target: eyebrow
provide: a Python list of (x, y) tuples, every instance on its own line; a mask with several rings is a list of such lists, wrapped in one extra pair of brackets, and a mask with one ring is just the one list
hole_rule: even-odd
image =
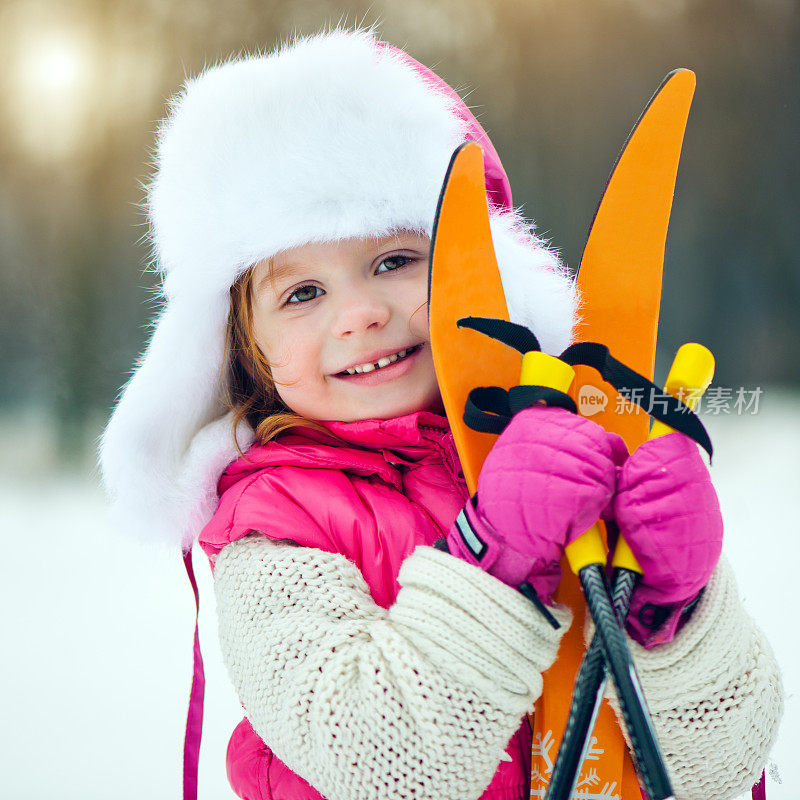
[(274, 267), (270, 274), (269, 269), (263, 276), (257, 287), (258, 292), (264, 289), (270, 280), (276, 282), (281, 279), (292, 276), (303, 270), (303, 265), (291, 263), (286, 263)]
[[(282, 263), (272, 269), (272, 277), (276, 280), (282, 278), (291, 276), (303, 270), (304, 268), (303, 264), (289, 263)], [(270, 273), (268, 272), (266, 277), (269, 277)]]

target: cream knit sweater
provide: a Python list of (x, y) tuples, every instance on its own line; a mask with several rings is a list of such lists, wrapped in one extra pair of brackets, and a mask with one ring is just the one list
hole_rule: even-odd
[[(647, 650), (634, 642), (630, 644), (676, 795), (683, 800), (723, 800), (746, 792), (759, 778), (769, 751), (775, 740), (783, 708), (783, 690), (779, 669), (766, 637), (742, 607), (731, 568), (723, 556), (691, 617), (672, 642)], [(612, 707), (618, 712), (614, 691), (612, 686), (607, 691)], [(594, 630), (590, 622), (586, 630), (587, 640)]]
[[(342, 555), (275, 542), (256, 534), (224, 547), (216, 562), (215, 580), (222, 651), (232, 679), (253, 727), (281, 760), (331, 800), (383, 800), (387, 797), (445, 800), (477, 799), (493, 777), (506, 745), (542, 690), (541, 673), (554, 661), (560, 637), (571, 621), (567, 608), (553, 610), (563, 627), (556, 632), (521, 595), (477, 568), (433, 548), (420, 546), (403, 562), (398, 579), (402, 589), (389, 610), (376, 605), (358, 568)], [(760, 770), (776, 734), (782, 699), (778, 669), (763, 637), (738, 602), (729, 568), (720, 567), (687, 626), (673, 643), (647, 652), (637, 647), (638, 667), (679, 798), (729, 798), (746, 789)]]

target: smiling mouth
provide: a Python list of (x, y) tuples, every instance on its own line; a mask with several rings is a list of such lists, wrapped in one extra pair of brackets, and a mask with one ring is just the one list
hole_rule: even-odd
[(369, 372), (379, 371), (412, 355), (420, 349), (421, 345), (416, 345), (384, 358), (375, 363), (362, 365), (336, 373), (337, 376), (350, 376), (371, 373)]

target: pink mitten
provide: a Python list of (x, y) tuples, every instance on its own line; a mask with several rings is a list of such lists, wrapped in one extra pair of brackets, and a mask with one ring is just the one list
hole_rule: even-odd
[(450, 552), (482, 568), (505, 583), (515, 588), (527, 580), (542, 601), (547, 602), (557, 586), (560, 576), (560, 562), (564, 547), (593, 525), (606, 512), (610, 513), (618, 469), (628, 454), (623, 440), (615, 434), (609, 434), (596, 423), (558, 407), (535, 406), (518, 413), (495, 443), (482, 466), (475, 498), (468, 502), (448, 534), (447, 543)]
[(643, 443), (627, 460), (621, 469), (613, 509), (620, 530), (643, 569), (643, 576), (633, 596), (628, 621), (628, 629), (636, 639), (647, 646), (669, 641), (674, 637), (682, 613), (707, 583), (720, 557), (722, 543), (723, 527), (719, 503), (707, 469), (696, 444), (681, 433), (674, 432)]

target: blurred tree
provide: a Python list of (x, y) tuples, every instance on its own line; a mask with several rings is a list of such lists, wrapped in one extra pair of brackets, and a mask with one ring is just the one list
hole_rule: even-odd
[(8, 55), (0, 86), (0, 409), (39, 406), (56, 414), (64, 453), (74, 452), (88, 425), (104, 419), (146, 342), (157, 278), (151, 270), (141, 209), (157, 123), (186, 76), (240, 51), (269, 50), (296, 32), (310, 34), (327, 24), (380, 21), (380, 33), (438, 72), (464, 95), (491, 135), (510, 174), (516, 201), (577, 267), (589, 222), (617, 152), (647, 99), (670, 68), (687, 65), (698, 73), (698, 88), (684, 148), (668, 245), (660, 343), (666, 356), (684, 339), (701, 339), (718, 353), (718, 381), (726, 385), (800, 383), (800, 267), (794, 244), (800, 184), (800, 8), (795, 0), (502, 0), (447, 0), (334, 4), (320, 0), (230, 0), (223, 6), (208, 0), (73, 0), (0, 1), (0, 50)]

